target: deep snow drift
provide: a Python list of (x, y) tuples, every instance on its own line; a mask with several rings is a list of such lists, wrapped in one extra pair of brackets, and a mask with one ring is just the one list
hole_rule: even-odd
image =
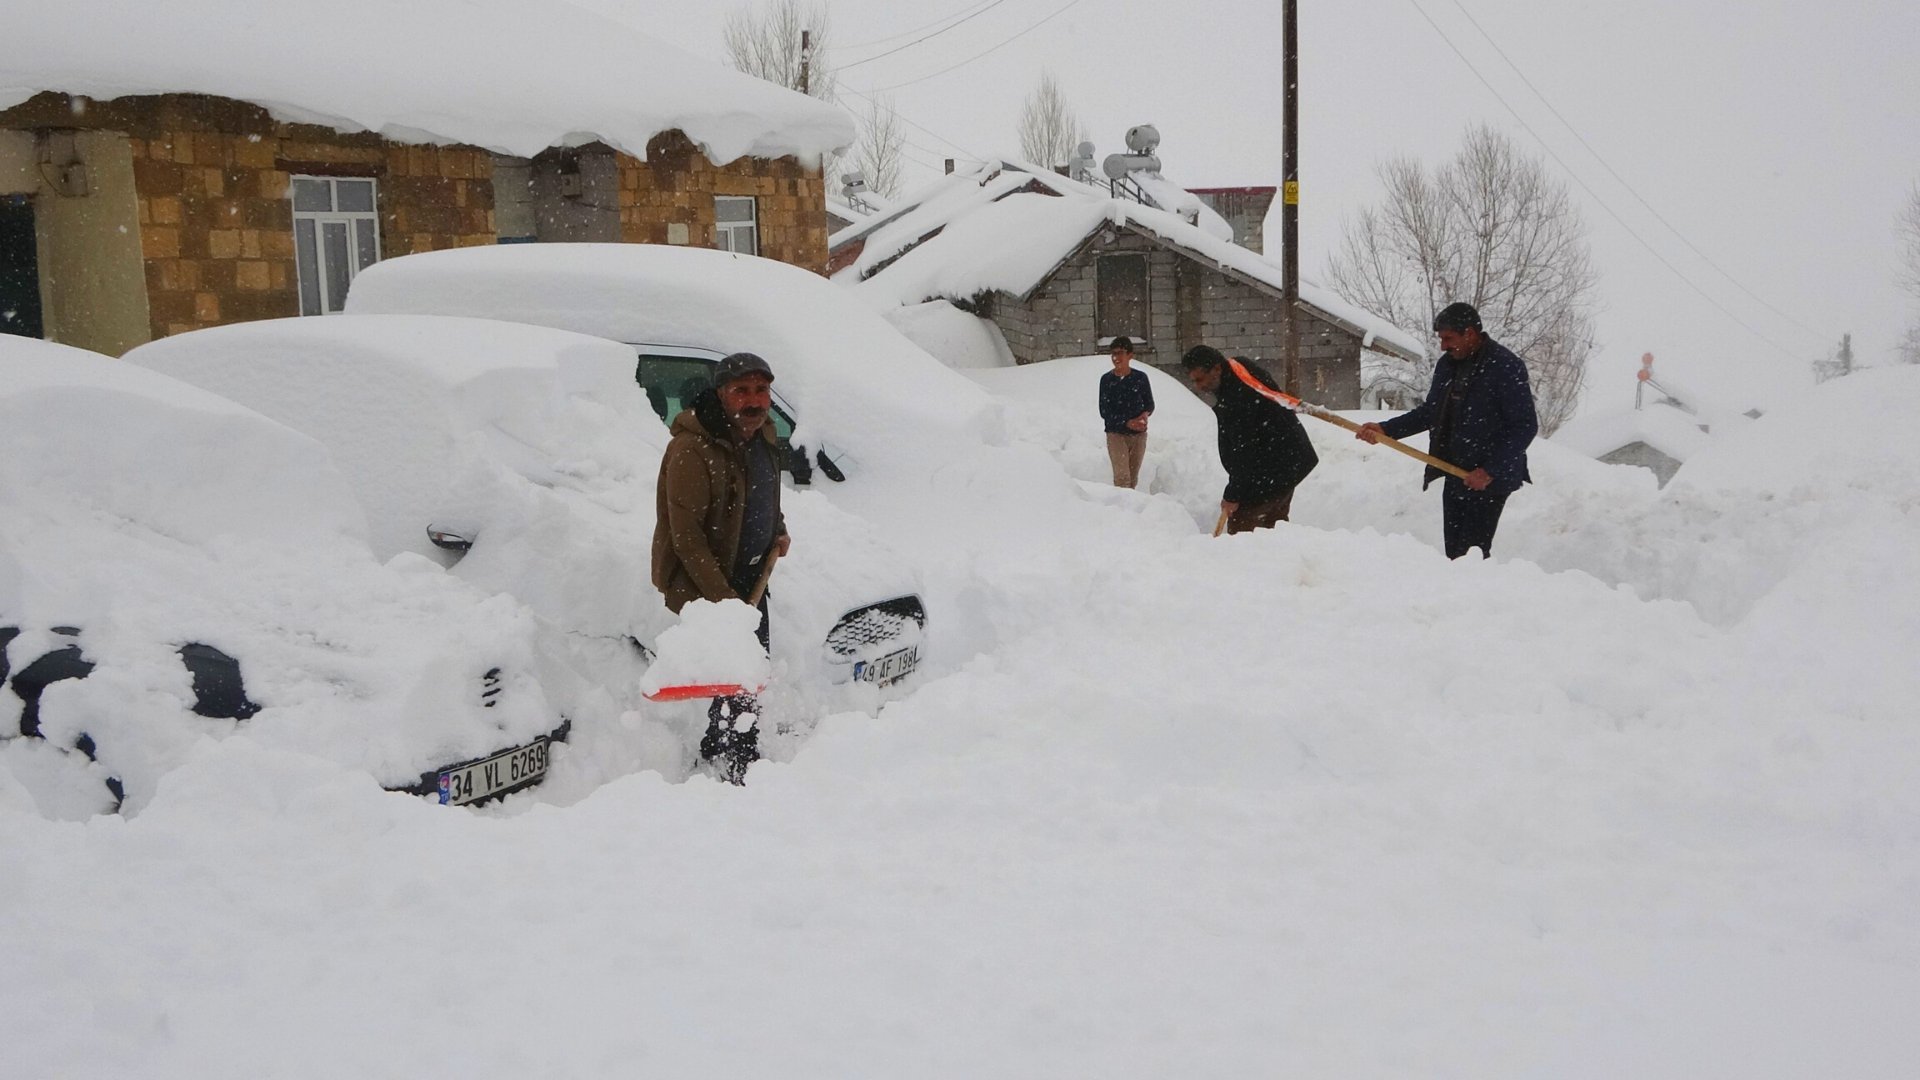
[(878, 712), (821, 716), (785, 761), (756, 765), (744, 789), (642, 773), (468, 813), (382, 792), (365, 773), (237, 735), (201, 744), (137, 816), (51, 823), (0, 773), (0, 1006), (10, 1018), (7, 1070), (25, 1076), (622, 1075), (1907, 1077), (1920, 1048), (1910, 1020), (1920, 1006), (1920, 740), (1920, 454), (1885, 433), (1920, 408), (1920, 370), (1839, 379), (1698, 455), (1670, 485), (1540, 446), (1489, 562), (1441, 559), (1437, 492), (1420, 493), (1414, 463), (1309, 421), (1323, 464), (1300, 492), (1292, 528), (1211, 540), (1203, 428), (1158, 448), (1197, 457), (1193, 486), (1123, 493), (1096, 482), (1010, 401), (1010, 446), (952, 454), (925, 485), (847, 491), (845, 500), (921, 561), (936, 660), (918, 688)]

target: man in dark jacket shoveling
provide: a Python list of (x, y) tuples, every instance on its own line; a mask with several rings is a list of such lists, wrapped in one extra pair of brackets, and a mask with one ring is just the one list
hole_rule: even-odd
[[(1363, 423), (1355, 437), (1372, 444), (1380, 434), (1397, 439), (1429, 430), (1429, 453), (1469, 471), (1465, 480), (1449, 476), (1442, 487), (1445, 553), (1456, 560), (1478, 546), (1487, 557), (1507, 497), (1530, 479), (1525, 451), (1539, 428), (1524, 361), (1484, 334), (1478, 310), (1465, 303), (1453, 303), (1437, 313), (1433, 325), (1445, 354), (1437, 363), (1427, 400), (1415, 409), (1381, 423)], [(1422, 488), (1445, 474), (1429, 465)]]
[[(781, 513), (778, 444), (770, 418), (772, 370), (762, 357), (745, 352), (728, 355), (716, 366), (714, 388), (701, 392), (671, 423), (672, 438), (664, 456), (657, 486), (657, 518), (652, 550), (652, 581), (676, 614), (691, 600), (748, 600), (759, 583), (769, 558), (785, 555), (791, 542)], [(750, 695), (714, 699), (700, 752), (726, 778), (738, 784), (757, 755), (757, 705)], [(760, 612), (759, 641), (767, 649), (770, 639), (765, 592), (757, 600)]]
[(1270, 389), (1279, 388), (1271, 375), (1258, 365), (1240, 358), (1229, 359), (1213, 347), (1199, 345), (1185, 353), (1181, 363), (1195, 389), (1214, 395), (1220, 459), (1229, 476), (1220, 505), (1230, 534), (1270, 527), (1289, 518), (1293, 491), (1318, 463), (1317, 453), (1295, 413), (1255, 390), (1250, 379)]

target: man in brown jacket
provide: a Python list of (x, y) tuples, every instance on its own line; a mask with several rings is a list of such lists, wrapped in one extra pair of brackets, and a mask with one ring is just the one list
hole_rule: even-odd
[[(701, 392), (671, 423), (672, 438), (663, 459), (657, 486), (657, 518), (652, 553), (652, 581), (674, 613), (691, 600), (748, 599), (772, 556), (786, 554), (790, 544), (781, 509), (777, 438), (770, 420), (772, 370), (762, 357), (742, 352), (725, 357), (715, 369), (715, 388)], [(715, 699), (709, 711), (710, 725), (700, 751), (729, 780), (740, 783), (747, 766), (757, 758), (757, 706), (750, 696)], [(758, 635), (764, 649), (770, 642), (765, 592), (758, 600), (761, 617)]]

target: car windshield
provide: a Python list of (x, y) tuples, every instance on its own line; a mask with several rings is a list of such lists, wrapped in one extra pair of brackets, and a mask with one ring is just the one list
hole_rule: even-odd
[[(667, 424), (684, 409), (700, 391), (711, 386), (715, 361), (701, 357), (670, 355), (644, 352), (639, 355), (636, 377), (657, 415)], [(777, 437), (784, 443), (790, 439), (794, 427), (793, 420), (777, 401), (771, 411)]]

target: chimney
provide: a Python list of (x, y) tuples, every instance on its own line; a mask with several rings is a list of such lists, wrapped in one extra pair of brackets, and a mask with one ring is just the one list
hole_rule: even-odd
[(944, 170), (946, 174), (953, 174), (955, 170), (955, 159), (947, 157), (944, 161)]

